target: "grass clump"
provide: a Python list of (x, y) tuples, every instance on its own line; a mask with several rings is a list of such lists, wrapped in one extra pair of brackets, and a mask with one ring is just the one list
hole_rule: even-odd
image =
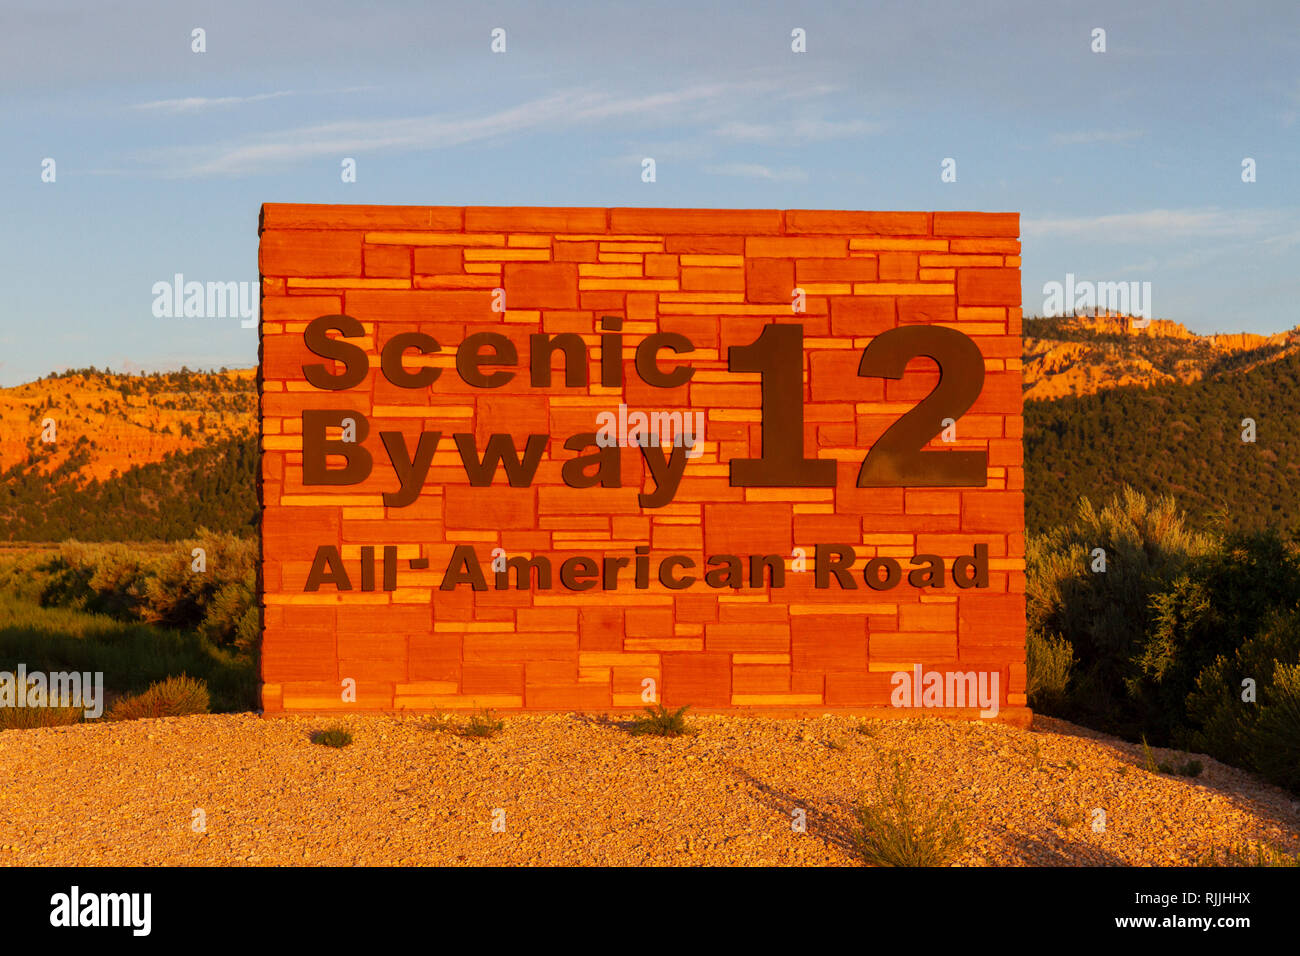
[(1234, 867), (1300, 867), (1300, 856), (1287, 853), (1269, 844), (1250, 842), (1225, 848), (1221, 852), (1212, 848), (1206, 855), (1196, 861), (1196, 866), (1201, 867), (1229, 866)]
[(335, 726), (313, 733), (311, 737), (312, 743), (333, 748), (340, 749), (349, 745), (353, 742), (352, 736), (348, 730), (340, 726)]
[(122, 698), (115, 702), (106, 715), (106, 719), (116, 721), (149, 718), (183, 716), (208, 713), (210, 701), (207, 686), (204, 681), (180, 675), (153, 684), (143, 693)]
[(76, 707), (7, 707), (0, 707), (0, 730), (31, 729), (69, 725), (81, 722), (84, 716), (84, 709)]
[(489, 709), (484, 709), (481, 713), (473, 715), (461, 731), (461, 735), (466, 737), (481, 738), (491, 737), (504, 730), (505, 724), (503, 720), (495, 717)]
[(693, 729), (684, 716), (690, 705), (685, 705), (675, 711), (670, 710), (662, 704), (645, 707), (646, 716), (638, 716), (630, 729), (632, 735), (649, 735), (667, 737), (677, 737), (693, 733)]
[(874, 795), (861, 798), (855, 813), (857, 825), (854, 838), (857, 850), (867, 864), (879, 866), (927, 867), (947, 865), (965, 847), (964, 823), (950, 796), (935, 802), (914, 792), (908, 767), (896, 758), (892, 764), (892, 771), (878, 774)]

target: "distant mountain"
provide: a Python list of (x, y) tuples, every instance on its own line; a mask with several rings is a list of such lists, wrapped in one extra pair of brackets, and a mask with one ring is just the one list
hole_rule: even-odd
[(1111, 388), (1193, 382), (1263, 365), (1300, 351), (1300, 328), (1268, 336), (1240, 333), (1199, 336), (1172, 320), (1156, 319), (1139, 328), (1129, 316), (1103, 315), (1094, 317), (1032, 318), (1024, 320), (1023, 367), (1026, 399), (1045, 399), (1092, 394)]

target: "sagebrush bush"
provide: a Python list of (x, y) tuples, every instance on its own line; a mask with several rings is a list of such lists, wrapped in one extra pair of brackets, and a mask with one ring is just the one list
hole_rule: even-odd
[(1053, 714), (1061, 714), (1066, 710), (1068, 699), (1068, 686), (1073, 664), (1073, 650), (1069, 642), (1057, 635), (1042, 635), (1030, 630), (1027, 634), (1026, 658), (1028, 702), (1032, 708)]
[(31, 729), (75, 724), (84, 720), (84, 709), (76, 707), (0, 707), (0, 730)]
[(950, 795), (935, 801), (914, 791), (909, 767), (896, 758), (889, 769), (878, 773), (873, 795), (860, 799), (855, 815), (857, 823), (854, 839), (859, 853), (867, 864), (881, 866), (945, 866), (965, 847), (964, 820)]
[[(147, 581), (145, 621), (175, 627), (200, 629), (219, 646), (249, 639), (248, 611), (255, 610), (255, 581), (258, 542), (230, 534), (202, 531), (197, 538), (181, 543), (161, 560), (154, 575)], [(204, 549), (206, 568), (201, 572), (193, 571), (193, 548)]]
[(119, 699), (105, 715), (107, 720), (130, 720), (144, 718), (183, 716), (208, 713), (210, 701), (206, 682), (181, 675), (153, 684), (144, 693)]

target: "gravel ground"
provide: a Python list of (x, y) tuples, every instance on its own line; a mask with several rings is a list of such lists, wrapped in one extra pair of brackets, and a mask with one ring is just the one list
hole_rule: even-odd
[[(514, 715), (494, 738), (474, 739), (430, 728), (430, 717), (354, 716), (342, 721), (222, 715), (0, 732), (0, 865), (567, 865), (856, 865), (852, 836), (854, 801), (895, 755), (910, 759), (917, 787), (930, 799), (951, 793), (968, 813), (970, 840), (960, 865), (1187, 865), (1211, 852), (1257, 840), (1295, 854), (1300, 848), (1300, 808), (1288, 794), (1204, 756), (1198, 779), (1147, 773), (1139, 747), (1060, 721), (1036, 717), (1034, 730), (924, 718), (865, 721), (841, 716), (784, 720), (729, 716), (698, 716), (693, 736), (674, 739), (630, 736), (625, 722), (574, 715)], [(355, 743), (339, 751), (310, 743), (310, 733), (337, 722), (351, 730)], [(795, 808), (806, 810), (806, 833), (791, 827)], [(1105, 832), (1093, 832), (1094, 807), (1105, 810)], [(196, 809), (204, 811), (206, 830), (195, 833)]]

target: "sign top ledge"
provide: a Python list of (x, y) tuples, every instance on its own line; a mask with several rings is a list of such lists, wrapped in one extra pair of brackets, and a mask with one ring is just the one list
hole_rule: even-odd
[(912, 237), (980, 237), (1019, 238), (1019, 212), (933, 211), (880, 211), (597, 207), (415, 206), (264, 203), (259, 215), (259, 235), (267, 229), (352, 229), (456, 232), (567, 233), (604, 234), (671, 233), (767, 235), (862, 235)]

